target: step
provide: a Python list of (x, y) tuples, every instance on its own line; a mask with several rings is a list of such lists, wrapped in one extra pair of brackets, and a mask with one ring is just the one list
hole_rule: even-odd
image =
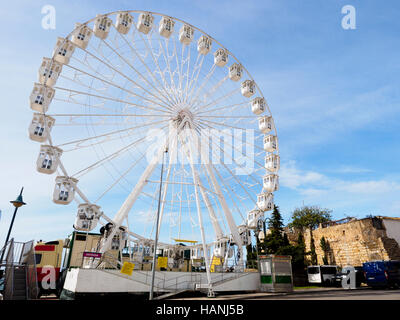
[(25, 288), (26, 284), (26, 280), (24, 279), (14, 279), (14, 287), (17, 288), (21, 288), (19, 289)]

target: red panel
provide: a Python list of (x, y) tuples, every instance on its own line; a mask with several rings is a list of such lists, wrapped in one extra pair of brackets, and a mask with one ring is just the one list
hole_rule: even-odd
[(35, 245), (35, 250), (38, 251), (55, 251), (55, 246), (53, 245), (37, 245), (36, 247)]

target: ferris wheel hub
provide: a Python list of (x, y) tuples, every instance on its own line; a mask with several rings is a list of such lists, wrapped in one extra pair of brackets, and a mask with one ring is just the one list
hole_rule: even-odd
[(183, 122), (187, 122), (192, 125), (194, 117), (193, 113), (189, 110), (189, 108), (185, 106), (183, 108), (182, 106), (177, 109), (178, 110), (172, 119), (175, 124), (176, 127), (179, 128), (184, 128), (184, 125), (182, 125)]

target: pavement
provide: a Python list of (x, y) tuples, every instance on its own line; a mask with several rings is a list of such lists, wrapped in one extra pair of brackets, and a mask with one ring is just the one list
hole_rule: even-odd
[(357, 289), (351, 290), (340, 288), (322, 288), (302, 289), (296, 290), (291, 293), (256, 293), (234, 294), (226, 294), (218, 295), (214, 298), (211, 299), (206, 297), (184, 297), (180, 298), (176, 297), (169, 300), (400, 300), (400, 290), (398, 289), (377, 290), (366, 287), (362, 287)]

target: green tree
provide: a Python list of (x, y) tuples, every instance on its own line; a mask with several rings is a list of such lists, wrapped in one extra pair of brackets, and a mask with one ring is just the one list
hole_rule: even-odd
[(323, 264), (327, 265), (329, 264), (328, 260), (328, 256), (329, 246), (328, 241), (326, 241), (325, 237), (322, 237), (320, 240), (320, 246), (322, 250), (324, 253), (323, 260)]
[(291, 217), (292, 221), (288, 226), (296, 228), (302, 232), (308, 229), (310, 233), (310, 252), (309, 252), (312, 264), (317, 264), (317, 256), (315, 250), (315, 245), (312, 231), (321, 223), (327, 222), (331, 220), (331, 210), (327, 209), (323, 209), (317, 206), (304, 206), (294, 210)]
[(271, 215), (271, 218), (268, 219), (268, 228), (270, 232), (265, 237), (263, 243), (260, 244), (260, 248), (264, 249), (264, 252), (270, 254), (281, 254), (282, 248), (288, 246), (289, 242), (286, 235), (286, 238), (283, 231), (283, 220), (279, 210), (279, 206), (274, 206), (274, 209)]

